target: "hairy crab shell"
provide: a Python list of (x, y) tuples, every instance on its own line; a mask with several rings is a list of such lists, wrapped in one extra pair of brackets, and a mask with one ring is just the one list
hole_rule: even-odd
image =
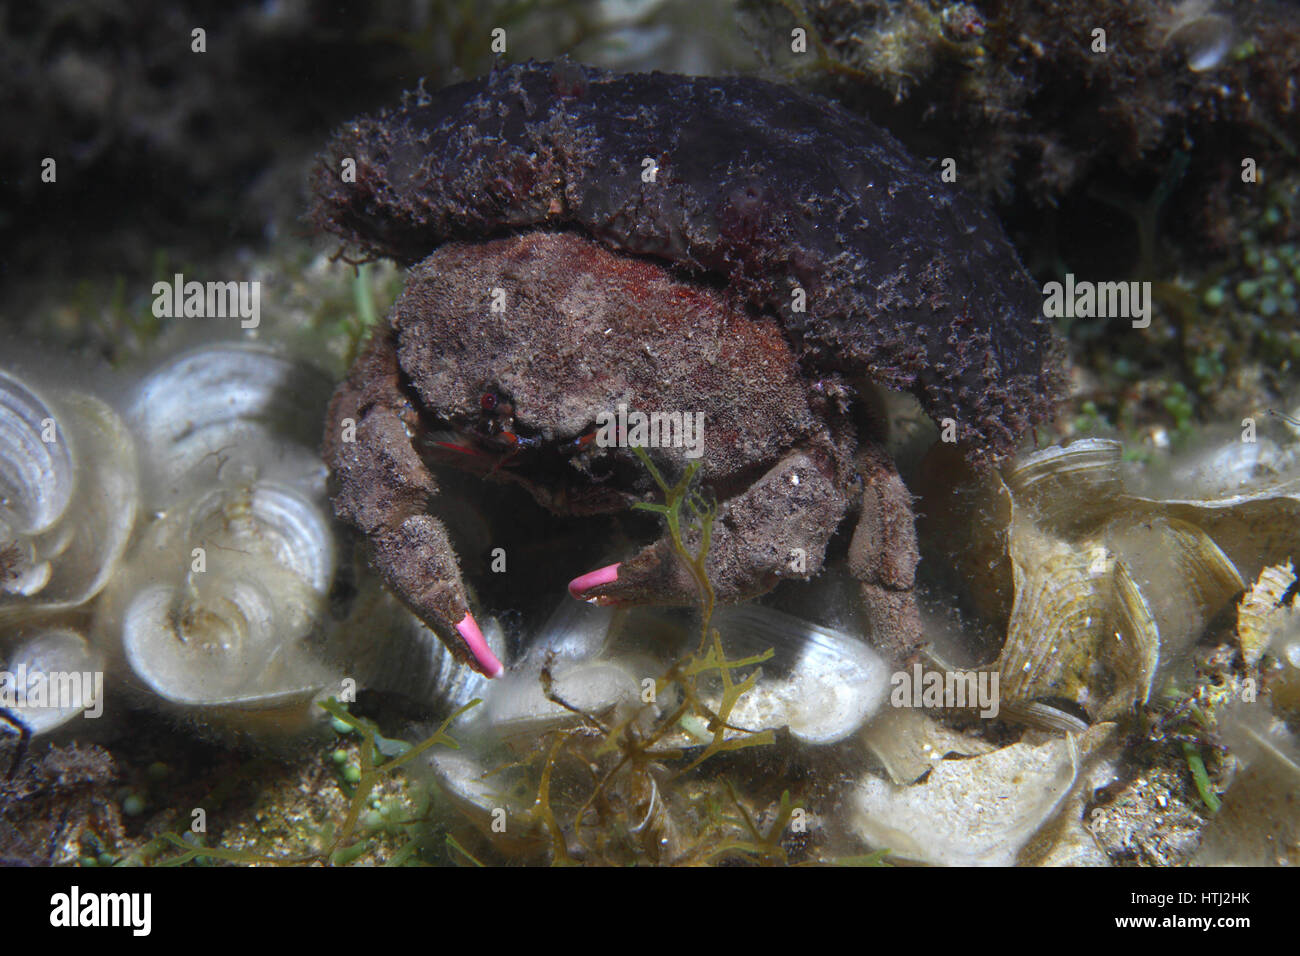
[(117, 415), (102, 401), (77, 392), (63, 392), (57, 401), (9, 373), (0, 372), (0, 621), (39, 611), (53, 611), (81, 606), (100, 591), (126, 547), (137, 510), (138, 484), (133, 439)]

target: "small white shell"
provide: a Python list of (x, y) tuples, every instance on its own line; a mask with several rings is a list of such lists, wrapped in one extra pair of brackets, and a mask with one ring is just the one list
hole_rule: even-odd
[(868, 774), (850, 795), (850, 820), (856, 832), (872, 847), (887, 847), (895, 857), (940, 865), (983, 866), (1010, 866), (1038, 830), (1056, 814), (1077, 783), (1087, 762), (1115, 733), (1115, 724), (1098, 724), (1079, 736), (1058, 736), (1036, 745), (1026, 740), (1001, 749), (960, 760), (939, 760), (924, 783), (901, 786)]
[(128, 543), (137, 510), (138, 486), (133, 440), (118, 417), (102, 401), (74, 392), (65, 392), (57, 402), (37, 392), (15, 377), (0, 371), (0, 621), (26, 614), (77, 607), (92, 598), (103, 586)]
[(547, 729), (578, 719), (575, 714), (547, 697), (542, 684), (542, 667), (549, 667), (552, 693), (585, 713), (597, 716), (621, 705), (639, 705), (641, 678), (657, 676), (657, 670), (623, 657), (601, 655), (615, 615), (612, 610), (565, 599), (545, 622), (521, 660), (484, 688), (482, 713), (471, 712), (469, 719), (475, 728), (485, 727), (505, 738), (536, 735)]
[(1018, 461), (1007, 476), (1006, 483), (1017, 506), (1024, 509), (1041, 528), (1069, 536), (1085, 529), (1113, 507), (1113, 502), (1124, 490), (1121, 469), (1123, 446), (1118, 442), (1101, 439), (1081, 439), (1064, 446), (1053, 446), (1035, 452)]
[(1197, 499), (1160, 499), (1141, 497), (1126, 497), (1123, 502), (1141, 517), (1160, 516), (1177, 519), (1196, 526), (1210, 536), (1244, 579), (1255, 579), (1266, 566), (1283, 563), (1300, 555), (1300, 480), (1292, 479), (1221, 498)]
[(25, 639), (5, 657), (4, 676), (0, 678), (0, 697), (0, 705), (5, 706), (24, 722), (34, 737), (49, 733), (65, 725), (86, 711), (93, 717), (102, 712), (103, 660), (78, 631), (50, 626)]
[[(738, 659), (773, 650), (755, 686), (738, 700), (727, 723), (744, 731), (725, 731), (725, 737), (788, 727), (793, 736), (807, 744), (830, 744), (847, 738), (881, 707), (888, 696), (889, 672), (886, 663), (863, 640), (763, 606), (750, 604), (719, 608), (713, 617), (728, 658)], [(597, 714), (619, 706), (643, 706), (643, 689), (663, 674), (670, 659), (650, 660), (632, 650), (634, 644), (667, 652), (690, 635), (654, 633), (673, 628), (659, 613), (650, 608), (624, 614), (568, 600), (557, 609), (519, 662), (485, 689), (483, 711), (475, 723), (507, 736), (530, 734), (576, 718), (572, 712), (545, 697), (540, 678), (543, 665), (549, 665), (553, 694), (588, 714)], [(663, 747), (698, 746), (701, 741), (684, 731), (662, 738)], [(704, 680), (698, 688), (712, 708), (721, 702), (721, 687)], [(653, 703), (661, 710), (674, 702), (661, 694)], [(746, 666), (732, 675), (738, 681), (755, 668)], [(612, 628), (621, 633), (610, 642)]]
[(1210, 4), (1197, 0), (1186, 0), (1165, 18), (1170, 25), (1162, 45), (1172, 45), (1182, 53), (1191, 72), (1205, 72), (1217, 68), (1227, 57), (1236, 41), (1236, 31), (1232, 20), (1221, 14), (1210, 12)]
[(279, 709), (304, 704), (332, 679), (309, 645), (321, 637), (335, 558), (333, 534), (319, 503), (286, 484), (262, 482), (213, 488), (176, 507), (147, 529), (129, 559), (129, 570), (108, 592), (99, 632), (114, 643), (137, 680), (154, 695), (173, 704), (226, 711)]
[[(1011, 500), (1009, 517), (977, 525), (979, 539), (962, 550), (986, 556), (1000, 546), (1011, 560), (1014, 600), (1006, 611), (1001, 600), (980, 607), (995, 623), (1006, 615), (1007, 635), (998, 661), (1007, 713), (1023, 715), (1036, 704), (1058, 698), (1083, 707), (1095, 721), (1109, 719), (1142, 702), (1177, 669), (1190, 666), (1190, 648), (1264, 564), (1284, 562), (1300, 545), (1300, 480), (1260, 484), (1277, 470), (1250, 471), (1251, 491), (1220, 498), (1169, 500), (1129, 494), (1118, 442), (1087, 440), (1034, 452), (1009, 470), (1004, 483), (994, 475), (986, 482)], [(1254, 451), (1235, 453), (1215, 454), (1175, 474), (1223, 477), (1232, 462), (1261, 462)], [(959, 555), (955, 561), (977, 593), (995, 593), (996, 577), (963, 564)], [(986, 560), (982, 564), (997, 572), (998, 563)]]
[(713, 619), (731, 656), (749, 656), (771, 647), (773, 658), (762, 665), (763, 674), (751, 692), (741, 697), (728, 720), (732, 725), (761, 730), (787, 727), (795, 738), (807, 744), (822, 745), (836, 743), (852, 734), (883, 706), (889, 695), (890, 670), (885, 660), (866, 643), (844, 632), (815, 624), (761, 605), (747, 604), (718, 609)]
[(1166, 491), (1165, 496), (1212, 498), (1241, 493), (1281, 480), (1294, 464), (1292, 455), (1267, 436), (1260, 435), (1253, 441), (1243, 441), (1235, 431), (1232, 438), (1208, 448), (1175, 468), (1169, 476), (1169, 482), (1174, 490), (1173, 495)]
[(888, 708), (869, 723), (862, 733), (862, 739), (882, 763), (894, 784), (912, 784), (951, 754), (970, 756), (991, 752), (995, 747), (984, 740), (948, 729), (922, 710), (915, 708)]
[[(355, 678), (358, 686), (403, 695), (439, 713), (450, 713), (476, 698), (486, 697), (493, 683), (471, 667), (457, 660), (432, 630), (406, 608), (371, 576), (365, 583), (346, 620), (333, 633), (329, 656), (337, 661), (343, 676)], [(506, 660), (504, 633), (495, 618), (484, 618), (480, 623), (486, 642), (500, 660)]]
[(279, 480), (309, 488), (323, 487), (324, 467), (314, 452), (319, 438), (319, 423), (331, 390), (329, 380), (315, 368), (256, 346), (224, 343), (205, 346), (174, 357), (145, 377), (130, 399), (127, 417), (139, 438), (150, 505), (159, 509), (223, 480), (249, 480), (255, 477)]
[(1095, 719), (1108, 719), (1147, 700), (1161, 666), (1163, 676), (1187, 659), (1185, 653), (1215, 615), (1245, 586), (1232, 563), (1210, 536), (1194, 525), (1178, 519), (1155, 516), (1142, 520), (1122, 512), (1093, 535), (1069, 542), (1052, 536), (1021, 516), (1013, 521), (1008, 538), (1014, 568), (1016, 596), (1000, 661), (1002, 694), (1009, 704), (1026, 704), (1040, 698), (1061, 697), (1083, 706)]

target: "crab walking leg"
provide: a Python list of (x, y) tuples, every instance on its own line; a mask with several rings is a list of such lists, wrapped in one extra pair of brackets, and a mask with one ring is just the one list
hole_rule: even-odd
[(414, 411), (403, 395), (401, 374), (390, 332), (379, 332), (331, 401), (323, 455), (336, 476), (339, 491), (334, 499), (335, 513), (351, 522), (370, 539), (373, 563), (399, 598), (430, 626), (455, 655), (489, 677), (497, 677), (504, 668), (487, 645), (469, 607), (456, 554), (443, 524), (424, 510), (428, 499), (438, 493), (437, 483), (408, 438), (418, 427)]
[(890, 456), (877, 446), (863, 446), (855, 462), (863, 482), (861, 511), (850, 546), (848, 569), (859, 582), (861, 597), (868, 615), (872, 644), (896, 661), (901, 662), (911, 656), (922, 644), (922, 627), (914, 589), (916, 568), (919, 558), (911, 496), (907, 491)]
[[(847, 501), (836, 480), (828, 453), (800, 449), (790, 453), (749, 488), (720, 505), (713, 526), (706, 568), (716, 598), (721, 602), (735, 602), (764, 593), (786, 578), (808, 579), (821, 571), (826, 546), (847, 508)], [(676, 554), (671, 539), (667, 536), (624, 562), (593, 571), (574, 579), (568, 589), (575, 598), (602, 604), (692, 604), (700, 597), (693, 577)], [(697, 554), (701, 544), (697, 528), (686, 535), (686, 549)]]

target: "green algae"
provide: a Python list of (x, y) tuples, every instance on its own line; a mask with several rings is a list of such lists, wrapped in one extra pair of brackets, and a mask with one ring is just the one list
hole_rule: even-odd
[[(435, 746), (459, 749), (459, 743), (447, 732), (452, 724), (481, 701), (474, 699), (446, 718), (434, 733), (415, 745), (383, 736), (374, 721), (351, 714), (335, 697), (319, 704), (348, 734), (359, 737), (355, 778), (340, 772), (337, 782), (347, 798), (347, 811), (341, 822), (328, 824), (316, 834), (319, 846), (294, 853), (274, 854), (257, 849), (204, 846), (201, 834), (164, 832), (137, 854), (135, 861), (170, 867), (213, 860), (248, 865), (299, 865), (318, 864), (338, 866), (352, 865), (376, 848), (374, 838), (358, 835), (360, 830), (385, 831), (401, 835), (410, 828), (409, 838), (385, 861), (385, 865), (406, 865), (418, 862), (422, 819), (395, 820), (381, 811), (376, 819), (367, 819), (367, 810), (376, 806), (374, 790), (383, 781)], [(183, 851), (173, 856), (156, 859), (168, 846)]]
[[(773, 731), (754, 732), (731, 725), (731, 711), (758, 680), (758, 666), (772, 657), (772, 650), (739, 658), (727, 658), (712, 619), (715, 598), (706, 567), (716, 505), (698, 491), (699, 463), (689, 463), (676, 481), (668, 482), (642, 449), (634, 449), (665, 497), (641, 508), (663, 517), (676, 556), (689, 571), (698, 588), (699, 647), (675, 661), (655, 680), (653, 700), (673, 700), (663, 713), (646, 703), (610, 721), (606, 714), (584, 712), (557, 695), (547, 666), (540, 675), (547, 698), (577, 716), (579, 724), (548, 731), (549, 740), (520, 759), (505, 762), (492, 773), (529, 768), (532, 782), (524, 782), (526, 827), (536, 838), (513, 852), (489, 840), (480, 850), (447, 838), (454, 862), (482, 865), (503, 854), (506, 859), (536, 860), (538, 852), (552, 865), (704, 864), (727, 860), (764, 865), (789, 865), (791, 851), (781, 842), (789, 834), (792, 815), (803, 810), (787, 789), (771, 809), (733, 783), (738, 752), (775, 744)], [(668, 745), (691, 720), (704, 727), (700, 747)], [(705, 680), (719, 681), (723, 693), (715, 709), (706, 701)], [(707, 776), (696, 773), (702, 764), (727, 760)], [(771, 812), (770, 822), (759, 825), (760, 814)], [(677, 834), (667, 851), (667, 832)]]
[(1217, 813), (1221, 807), (1221, 802), (1211, 783), (1203, 758), (1199, 750), (1194, 744), (1185, 741), (1182, 745), (1183, 752), (1194, 781), (1199, 796), (1211, 813)]

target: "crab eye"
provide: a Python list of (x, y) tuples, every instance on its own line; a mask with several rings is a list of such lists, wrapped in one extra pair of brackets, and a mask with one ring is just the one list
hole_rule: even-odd
[(480, 400), (480, 406), (485, 411), (491, 411), (496, 408), (499, 399), (495, 393), (487, 392), (481, 395)]

